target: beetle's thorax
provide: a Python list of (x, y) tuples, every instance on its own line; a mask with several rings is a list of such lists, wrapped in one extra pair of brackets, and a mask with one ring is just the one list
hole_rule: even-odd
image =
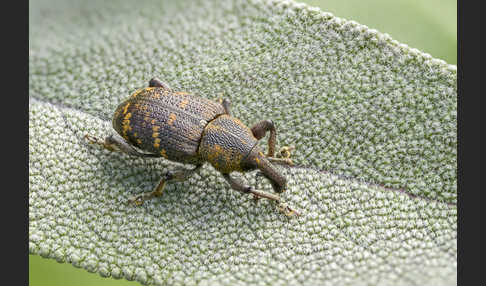
[(198, 151), (199, 156), (204, 160), (209, 162), (218, 170), (224, 173), (229, 173), (233, 171), (241, 171), (248, 170), (248, 166), (244, 165), (244, 160), (250, 153), (253, 148), (257, 143), (257, 139), (253, 135), (250, 129), (239, 120), (226, 114), (222, 114), (210, 122), (204, 129)]
[(202, 159), (209, 162), (219, 171), (223, 173), (229, 173), (233, 171), (245, 171), (259, 169), (266, 178), (270, 180), (275, 191), (282, 192), (286, 186), (286, 180), (278, 171), (267, 159), (257, 144), (258, 140), (254, 136), (251, 130), (239, 120), (226, 114), (222, 114), (210, 122), (206, 127), (201, 138), (198, 153)]

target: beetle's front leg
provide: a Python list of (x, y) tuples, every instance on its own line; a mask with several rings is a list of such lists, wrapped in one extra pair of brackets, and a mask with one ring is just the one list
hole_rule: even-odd
[(175, 181), (182, 181), (186, 179), (201, 168), (202, 164), (199, 165), (195, 165), (197, 166), (193, 169), (186, 170), (188, 169), (181, 170), (174, 172), (166, 172), (163, 176), (156, 188), (151, 192), (147, 192), (139, 194), (130, 198), (128, 201), (129, 204), (133, 204), (138, 206), (143, 204), (143, 202), (162, 195), (165, 185), (170, 182)]
[(255, 124), (251, 129), (252, 132), (255, 138), (259, 140), (264, 137), (267, 131), (270, 131), (270, 136), (268, 142), (268, 152), (267, 154), (268, 160), (274, 163), (292, 165), (294, 164), (290, 158), (290, 151), (294, 149), (294, 147), (282, 147), (279, 153), (282, 154), (286, 154), (280, 158), (274, 158), (275, 151), (276, 137), (276, 129), (273, 121), (269, 120), (264, 120)]
[(276, 163), (292, 165), (294, 165), (291, 159), (290, 160), (291, 152), (291, 151), (295, 149), (295, 147), (293, 146), (285, 146), (281, 148), (277, 154), (277, 157), (268, 158), (269, 161)]
[(299, 215), (297, 211), (289, 206), (281, 200), (279, 196), (272, 194), (255, 190), (251, 186), (246, 186), (238, 180), (230, 176), (230, 174), (223, 174), (223, 176), (230, 185), (232, 189), (236, 190), (243, 193), (249, 193), (253, 194), (255, 199), (265, 198), (271, 200), (275, 201), (278, 205), (279, 210), (288, 216)]
[(106, 149), (112, 151), (119, 151), (131, 155), (141, 157), (159, 157), (158, 155), (152, 154), (142, 153), (138, 151), (121, 137), (112, 135), (106, 137), (104, 141), (96, 137), (86, 134), (85, 137), (91, 144), (97, 144), (102, 146)]

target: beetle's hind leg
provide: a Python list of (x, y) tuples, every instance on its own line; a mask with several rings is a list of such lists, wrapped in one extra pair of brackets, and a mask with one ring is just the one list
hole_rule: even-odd
[(84, 137), (92, 144), (97, 144), (110, 151), (120, 151), (120, 152), (139, 157), (159, 157), (159, 155), (143, 153), (140, 152), (132, 146), (122, 138), (118, 136), (111, 135), (106, 137), (104, 141), (96, 137), (86, 134)]
[(162, 195), (165, 185), (170, 182), (177, 181), (183, 181), (201, 168), (202, 164), (197, 165), (194, 169), (189, 169), (179, 170), (175, 172), (166, 172), (163, 176), (156, 188), (151, 192), (147, 192), (139, 194), (130, 198), (128, 201), (129, 204), (133, 204), (138, 206), (143, 204), (143, 202)]
[(255, 190), (251, 186), (246, 186), (240, 181), (230, 176), (230, 174), (223, 174), (223, 176), (228, 183), (230, 184), (231, 188), (240, 192), (253, 194), (254, 198), (257, 200), (261, 198), (265, 198), (276, 202), (278, 206), (279, 211), (283, 212), (286, 216), (300, 215), (296, 210), (292, 208), (286, 203), (282, 201), (278, 195), (268, 193)]
[(256, 139), (260, 140), (264, 137), (267, 131), (270, 131), (270, 136), (268, 140), (268, 151), (267, 156), (268, 160), (274, 163), (292, 165), (294, 164), (290, 158), (290, 153), (295, 147), (283, 147), (279, 150), (279, 154), (282, 155), (280, 159), (275, 157), (276, 131), (275, 124), (270, 120), (264, 120), (257, 123), (251, 127), (251, 130)]

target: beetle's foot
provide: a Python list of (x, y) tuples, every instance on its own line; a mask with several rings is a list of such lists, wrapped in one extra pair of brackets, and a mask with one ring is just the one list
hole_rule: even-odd
[(278, 202), (278, 207), (279, 211), (283, 213), (287, 216), (289, 217), (294, 216), (298, 216), (301, 214), (294, 209), (290, 207), (287, 203), (281, 202), (279, 204)]
[(88, 134), (87, 134), (84, 136), (87, 141), (91, 144), (96, 144), (100, 145), (104, 148), (110, 151), (115, 151), (115, 149), (111, 144), (107, 144), (106, 140), (102, 140), (96, 137), (92, 136)]
[(88, 134), (85, 134), (84, 138), (91, 144), (99, 144), (103, 145), (104, 143), (104, 141), (103, 141), (98, 138)]
[(132, 205), (139, 206), (143, 204), (144, 200), (142, 195), (136, 195), (138, 196), (134, 196), (129, 198), (127, 203)]
[(258, 201), (262, 198), (257, 195), (253, 194), (253, 201), (255, 204), (258, 203)]
[(130, 197), (128, 200), (128, 204), (132, 204), (133, 205), (138, 206), (142, 205), (145, 201), (152, 199), (154, 197), (162, 195), (157, 195), (155, 191), (152, 192), (148, 192), (139, 194), (135, 196)]
[(295, 150), (295, 146), (283, 146), (279, 151), (277, 155), (277, 157), (282, 158), (290, 158), (291, 154), (291, 151)]
[(290, 165), (290, 166), (294, 165), (293, 161), (290, 159), (291, 153), (291, 151), (295, 149), (295, 147), (293, 146), (284, 146), (286, 147), (282, 147), (276, 155), (276, 157), (267, 157), (267, 159), (273, 163), (285, 165)]
[[(139, 206), (143, 204), (143, 202), (152, 199), (152, 198), (161, 196), (166, 183), (166, 179), (162, 179), (159, 183), (159, 185), (151, 192), (144, 192), (132, 197), (128, 199), (128, 204), (132, 204), (136, 206)], [(167, 174), (171, 174), (173, 173), (167, 172)]]

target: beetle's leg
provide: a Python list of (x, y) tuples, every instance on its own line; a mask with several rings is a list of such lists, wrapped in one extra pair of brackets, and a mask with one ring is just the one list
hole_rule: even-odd
[(288, 216), (299, 215), (297, 211), (289, 206), (281, 200), (279, 196), (272, 194), (255, 190), (251, 186), (246, 186), (240, 181), (230, 176), (230, 174), (223, 174), (223, 176), (230, 185), (232, 189), (236, 190), (243, 193), (249, 193), (253, 194), (254, 198), (257, 199), (264, 198), (275, 201), (278, 205), (279, 210)]
[(272, 162), (275, 163), (279, 164), (294, 165), (291, 159), (290, 158), (291, 151), (295, 149), (295, 147), (293, 146), (284, 146), (286, 147), (282, 147), (277, 154), (278, 158), (276, 157), (268, 157), (267, 159)]
[(222, 105), (224, 109), (226, 114), (231, 116), (231, 113), (230, 108), (231, 104), (230, 100), (226, 98), (220, 97), (218, 100), (219, 103), (222, 104)]
[(104, 141), (96, 137), (86, 134), (85, 137), (91, 144), (98, 144), (111, 151), (115, 151), (117, 150), (123, 153), (135, 156), (142, 157), (159, 157), (159, 155), (152, 154), (142, 153), (138, 151), (121, 137), (112, 135), (106, 137)]
[(270, 120), (264, 120), (257, 123), (253, 126), (252, 125), (251, 130), (256, 139), (260, 140), (264, 137), (267, 131), (270, 131), (270, 136), (268, 142), (268, 150), (267, 157), (274, 157), (276, 140), (276, 129), (274, 123)]
[(171, 90), (171, 89), (168, 85), (157, 78), (152, 78), (149, 82), (149, 87), (161, 87), (166, 89)]
[(222, 100), (222, 104), (224, 108), (227, 115), (231, 115), (230, 110), (231, 103), (228, 98), (223, 98)]
[(283, 158), (267, 157), (268, 160), (273, 163), (277, 164), (286, 165), (290, 165), (290, 166), (294, 165), (293, 161), (289, 158)]
[(139, 194), (130, 198), (128, 201), (129, 204), (133, 204), (138, 206), (143, 204), (143, 202), (162, 195), (165, 185), (170, 182), (175, 181), (182, 181), (186, 179), (201, 168), (202, 164), (199, 165), (195, 165), (197, 166), (193, 169), (186, 170), (188, 169), (181, 170), (174, 172), (169, 171), (165, 173), (157, 186), (152, 192), (147, 192)]
[(270, 136), (268, 142), (268, 151), (267, 156), (268, 160), (274, 163), (280, 164), (293, 165), (293, 163), (290, 157), (290, 151), (294, 149), (294, 147), (282, 147), (279, 152), (279, 154), (286, 154), (280, 158), (274, 158), (275, 153), (276, 135), (276, 129), (274, 123), (270, 120), (264, 120), (255, 124), (251, 129), (252, 132), (255, 138), (259, 140), (264, 137), (267, 131), (270, 131)]
[(295, 146), (285, 146), (280, 149), (278, 154), (277, 155), (278, 157), (285, 158), (290, 158), (291, 154), (291, 150), (292, 152), (295, 148)]

